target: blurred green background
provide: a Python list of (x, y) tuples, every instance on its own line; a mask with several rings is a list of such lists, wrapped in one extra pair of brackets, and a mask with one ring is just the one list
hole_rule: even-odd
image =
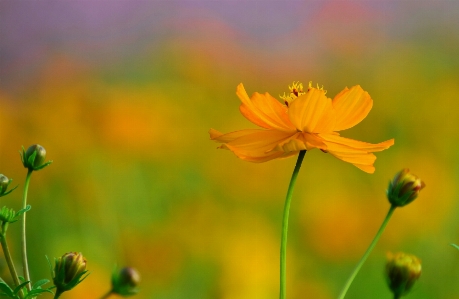
[[(459, 1), (50, 1), (0, 1), (0, 171), (21, 187), (0, 201), (18, 210), (26, 171), (20, 163), (18, 150), (37, 142), (45, 147), (53, 165), (33, 175), (29, 192), (28, 237), (30, 266), (33, 280), (50, 276), (44, 256), (56, 257), (70, 251), (81, 251), (88, 260), (89, 279), (61, 298), (97, 298), (109, 289), (109, 276), (115, 264), (133, 266), (142, 273), (141, 293), (135, 298), (265, 299), (278, 298), (279, 247), (283, 203), (295, 158), (256, 164), (241, 161), (228, 151), (216, 150), (217, 145), (209, 140), (208, 131), (211, 127), (224, 132), (256, 127), (239, 114), (235, 87), (242, 81), (249, 93), (266, 91), (275, 96), (284, 93), (293, 80), (323, 84), (331, 98), (345, 87), (360, 84), (374, 99), (374, 107), (362, 124), (341, 133), (346, 137), (374, 143), (395, 137), (395, 146), (378, 154), (373, 176), (317, 150), (306, 154), (292, 202), (288, 249), (288, 298), (334, 299), (375, 234), (389, 207), (385, 194), (388, 181), (400, 169), (408, 167), (428, 185), (415, 202), (396, 211), (383, 236), (351, 287), (347, 299), (391, 298), (382, 275), (387, 251), (416, 254), (423, 262), (423, 275), (408, 298), (428, 299), (459, 298), (459, 252), (448, 243), (459, 243), (459, 205), (456, 183), (459, 179), (459, 101)], [(19, 224), (9, 227), (10, 246), (19, 265)], [(0, 261), (1, 277), (10, 279), (3, 257)]]

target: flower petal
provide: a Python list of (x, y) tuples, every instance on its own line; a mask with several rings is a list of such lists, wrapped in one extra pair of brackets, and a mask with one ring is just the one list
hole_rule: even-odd
[(292, 137), (292, 133), (288, 132), (273, 130), (255, 130), (242, 130), (226, 134), (222, 134), (215, 130), (210, 130), (211, 138), (214, 140), (225, 143), (220, 148), (231, 150), (234, 153), (241, 159), (253, 162), (263, 162), (278, 158), (284, 158), (296, 154), (297, 152), (287, 152), (276, 150), (278, 144), (284, 142)]
[(376, 170), (373, 165), (377, 157), (372, 152), (381, 151), (388, 148), (394, 144), (394, 140), (392, 139), (377, 144), (373, 144), (350, 139), (331, 134), (319, 134), (323, 141), (327, 146), (327, 152), (339, 159), (352, 164), (355, 166), (368, 173), (372, 173)]
[(250, 121), (259, 126), (268, 129), (275, 129), (285, 131), (291, 131), (295, 130), (289, 119), (287, 112), (287, 107), (279, 102), (279, 101), (267, 93), (263, 95), (258, 93), (254, 93), (251, 98), (249, 98), (242, 83), (237, 86), (236, 93), (242, 102), (240, 109), (241, 113)]
[(346, 88), (337, 95), (335, 97), (332, 102), (332, 104), (336, 113), (336, 122), (335, 126), (333, 130), (336, 131), (344, 130), (350, 128), (354, 126), (363, 120), (368, 114), (372, 107), (373, 102), (369, 94), (365, 91), (358, 85), (350, 89)]
[(297, 98), (289, 104), (288, 113), (291, 121), (296, 128), (302, 132), (315, 133), (328, 133), (332, 131), (335, 125), (335, 113), (330, 99), (325, 96), (325, 91), (320, 89), (310, 88), (307, 93)]
[(225, 134), (222, 133), (214, 129), (209, 129), (209, 133), (211, 140), (214, 140), (221, 143), (226, 143), (234, 140), (238, 138), (246, 135), (252, 133), (258, 132), (261, 130), (257, 129), (250, 129), (237, 131)]
[(384, 150), (388, 148), (394, 144), (394, 139), (392, 139), (376, 144), (369, 143), (355, 140), (343, 137), (336, 134), (319, 134), (319, 135), (327, 145), (329, 150), (330, 148), (329, 144), (336, 144), (342, 146), (346, 147), (352, 149), (356, 149), (363, 150), (369, 152), (376, 152)]

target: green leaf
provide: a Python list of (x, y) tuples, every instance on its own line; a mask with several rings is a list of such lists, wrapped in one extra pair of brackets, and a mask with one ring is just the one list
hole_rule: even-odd
[(47, 289), (33, 289), (35, 290), (31, 290), (24, 299), (32, 298), (40, 295), (44, 293), (49, 293), (54, 294), (53, 292)]
[(18, 294), (21, 289), (26, 286), (29, 282), (30, 281), (25, 281), (15, 288), (13, 292), (15, 293), (13, 294)]
[(32, 288), (33, 290), (36, 289), (40, 289), (42, 285), (46, 284), (47, 283), (51, 281), (47, 279), (42, 279), (37, 281), (33, 284)]
[(459, 250), (459, 246), (455, 244), (450, 244), (450, 245)]
[(7, 296), (14, 298), (14, 294), (12, 289), (5, 283), (4, 282), (0, 282), (0, 290), (4, 292)]
[(29, 211), (31, 208), (30, 204), (29, 206), (28, 204), (26, 207), (22, 209), (17, 212), (16, 211), (15, 217), (19, 216), (24, 213)]

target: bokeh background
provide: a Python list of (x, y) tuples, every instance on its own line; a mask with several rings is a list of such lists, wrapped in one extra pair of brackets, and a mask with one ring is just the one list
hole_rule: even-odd
[[(292, 202), (288, 249), (288, 298), (334, 299), (375, 234), (389, 207), (384, 195), (389, 179), (400, 169), (408, 167), (428, 184), (416, 202), (396, 211), (383, 236), (351, 287), (347, 298), (391, 298), (383, 277), (386, 251), (415, 253), (423, 261), (423, 275), (408, 298), (428, 299), (459, 298), (459, 252), (448, 244), (459, 243), (459, 206), (458, 195), (459, 167), (459, 101), (459, 1), (7, 1), (0, 1), (0, 171), (21, 187), (0, 201), (18, 210), (26, 171), (20, 163), (18, 149), (37, 143), (45, 147), (53, 165), (33, 175), (29, 192), (28, 237), (30, 266), (33, 280), (50, 276), (45, 256), (57, 257), (70, 250), (84, 253), (91, 274), (85, 282), (61, 298), (97, 298), (108, 290), (113, 265), (132, 265), (142, 273), (141, 293), (135, 298), (264, 299), (278, 298), (279, 247), (283, 201), (296, 158), (253, 164), (239, 160), (229, 151), (216, 150), (217, 145), (209, 140), (208, 131), (211, 127), (224, 132), (256, 127), (239, 114), (235, 87), (242, 81), (248, 92), (268, 92), (275, 96), (284, 93), (293, 80), (323, 84), (331, 98), (345, 87), (360, 84), (375, 99), (372, 111), (360, 125), (343, 132), (343, 136), (375, 143), (395, 137), (395, 146), (378, 154), (373, 176), (317, 150), (307, 153)], [(10, 226), (8, 239), (19, 267), (19, 224)], [(0, 261), (1, 278), (10, 279), (3, 257)]]

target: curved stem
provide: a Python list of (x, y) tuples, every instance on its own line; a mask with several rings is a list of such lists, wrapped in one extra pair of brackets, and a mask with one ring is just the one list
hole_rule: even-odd
[(99, 299), (105, 299), (112, 295), (112, 290), (111, 290), (108, 292)]
[[(5, 230), (3, 230), (3, 232), (0, 237), (0, 240), (1, 244), (9, 269), (10, 272), (14, 282), (14, 287), (16, 287), (20, 284), (16, 270), (7, 244)], [(21, 290), (18, 294), (19, 294), (20, 298), (23, 298), (23, 294)]]
[(287, 242), (288, 222), (290, 205), (294, 186), (304, 157), (306, 153), (306, 150), (300, 151), (290, 182), (284, 206), (282, 229), (281, 245), (280, 252), (280, 299), (286, 299), (286, 254)]
[(354, 269), (352, 273), (348, 279), (339, 296), (338, 299), (343, 299), (345, 296), (351, 284), (371, 252), (375, 246), (377, 242), (381, 236), (391, 217), (397, 206), (391, 205), (391, 206), (384, 220), (370, 245)]
[[(23, 269), (23, 273), (25, 281), (30, 281), (30, 277), (28, 266), (27, 256), (26, 235), (26, 213), (22, 213), (22, 231), (21, 229), (22, 236), (21, 241), (22, 239), (22, 251)], [(29, 169), (27, 173), (26, 179), (24, 185), (23, 199), (22, 206), (23, 209), (26, 208), (27, 202), (27, 196), (31, 175), (33, 171), (32, 169)], [(30, 282), (27, 284), (27, 288), (30, 292), (31, 286)]]

